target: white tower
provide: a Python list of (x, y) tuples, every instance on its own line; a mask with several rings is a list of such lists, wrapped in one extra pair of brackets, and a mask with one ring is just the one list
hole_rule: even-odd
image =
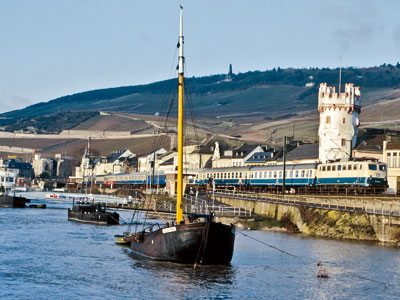
[(360, 114), (360, 87), (354, 87), (354, 84), (345, 84), (345, 92), (339, 95), (335, 91), (335, 87), (328, 87), (326, 83), (321, 83), (319, 88), (318, 105), (318, 109), (320, 113), (319, 140), (319, 158), (321, 162), (325, 162), (329, 160), (345, 159), (350, 157), (352, 149), (356, 144), (358, 131), (359, 121), (358, 115)]

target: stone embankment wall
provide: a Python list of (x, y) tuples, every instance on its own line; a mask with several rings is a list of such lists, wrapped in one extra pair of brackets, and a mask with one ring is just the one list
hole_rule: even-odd
[(331, 209), (325, 209), (302, 206), (298, 206), (282, 204), (270, 203), (263, 201), (241, 199), (237, 199), (225, 196), (215, 195), (215, 200), (229, 205), (242, 207), (253, 210), (254, 213), (279, 220), (288, 219), (297, 226), (302, 233), (318, 236), (341, 239), (367, 240), (394, 243), (400, 243), (400, 217), (386, 216), (378, 214), (358, 212), (349, 212)]

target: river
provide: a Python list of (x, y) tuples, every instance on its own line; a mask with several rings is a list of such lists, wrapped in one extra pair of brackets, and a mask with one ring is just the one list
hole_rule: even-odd
[[(0, 299), (400, 299), (400, 249), (371, 243), (325, 240), (284, 233), (253, 231), (243, 231), (248, 237), (237, 231), (234, 255), (230, 266), (198, 266), (196, 270), (191, 266), (142, 260), (134, 257), (128, 248), (114, 244), (114, 235), (122, 233), (127, 226), (98, 226), (67, 221), (67, 207), (71, 205), (50, 202), (47, 209), (12, 209), (0, 208)], [(331, 278), (325, 279), (317, 278), (317, 262), (322, 262)], [(129, 219), (130, 213), (125, 211), (120, 213), (123, 219)], [(266, 245), (274, 246), (287, 252), (283, 253)]]

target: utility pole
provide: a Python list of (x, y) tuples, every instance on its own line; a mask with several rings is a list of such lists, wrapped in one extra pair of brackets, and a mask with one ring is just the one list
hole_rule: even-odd
[(284, 136), (283, 151), (283, 173), (282, 190), (282, 196), (286, 195), (285, 194), (285, 184), (286, 162), (286, 150), (287, 152), (286, 145), (286, 136)]

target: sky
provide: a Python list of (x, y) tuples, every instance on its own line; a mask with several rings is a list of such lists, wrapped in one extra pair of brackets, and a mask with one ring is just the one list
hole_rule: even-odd
[(227, 73), (229, 64), (233, 64), (233, 73), (270, 69), (277, 67), (332, 67), (345, 66), (368, 67), (387, 63), (396, 64), (400, 59), (400, 1), (340, 0), (245, 0), (180, 0), (0, 0), (0, 113), (25, 107), (35, 103), (48, 101), (58, 97), (95, 89), (142, 84), (169, 79), (174, 75), (176, 47), (179, 29), (179, 3), (184, 6), (185, 57), (188, 77)]

